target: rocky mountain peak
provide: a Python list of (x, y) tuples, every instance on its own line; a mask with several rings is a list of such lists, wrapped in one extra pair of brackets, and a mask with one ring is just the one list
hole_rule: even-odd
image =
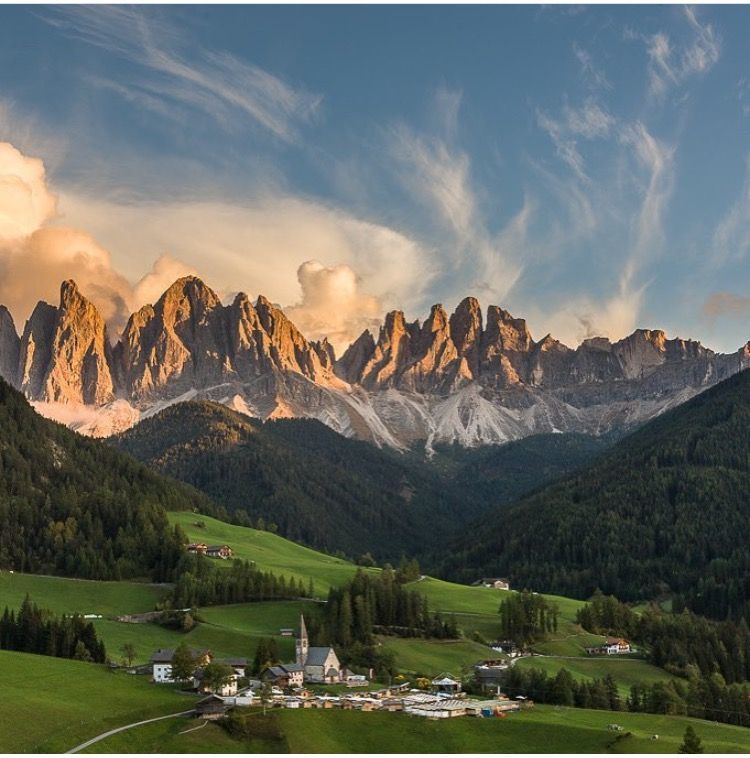
[(10, 313), (6, 307), (0, 305), (0, 376), (12, 384), (15, 383), (18, 366), (19, 353), (20, 349), (20, 339), (17, 333), (13, 319)]
[[(60, 293), (60, 303), (54, 314), (46, 309), (41, 309), (50, 316), (45, 318), (44, 329), (48, 340), (51, 329), (51, 344), (47, 363), (41, 383), (41, 391), (45, 399), (56, 402), (101, 405), (114, 399), (114, 383), (110, 368), (111, 356), (104, 319), (92, 303), (82, 295), (74, 281), (68, 280), (62, 283)], [(31, 366), (22, 366), (22, 374), (33, 374), (41, 371), (41, 366), (32, 359)], [(30, 331), (31, 340), (35, 339), (33, 327)]]
[(472, 376), (477, 376), (479, 367), (479, 354), (483, 331), (481, 306), (475, 297), (467, 297), (461, 301), (450, 318), (450, 334), (458, 355), (465, 359), (467, 368)]

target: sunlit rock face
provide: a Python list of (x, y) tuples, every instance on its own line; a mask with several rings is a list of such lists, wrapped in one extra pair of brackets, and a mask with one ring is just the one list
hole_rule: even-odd
[(0, 306), (0, 375), (26, 394), (38, 410), (90, 435), (104, 436), (121, 431), (174, 402), (209, 398), (257, 418), (305, 417), (318, 419), (344, 435), (398, 448), (452, 441), (467, 446), (501, 443), (539, 432), (574, 431), (595, 434), (632, 427), (686, 400), (720, 380), (750, 366), (750, 342), (734, 354), (719, 355), (693, 341), (667, 338), (663, 331), (639, 330), (617, 342), (592, 337), (573, 350), (548, 335), (535, 342), (525, 321), (492, 304), (484, 316), (478, 300), (467, 296), (450, 315), (437, 303), (425, 321), (407, 321), (401, 311), (388, 312), (377, 336), (366, 331), (337, 359), (328, 341), (309, 342), (280, 309), (261, 295), (254, 304), (241, 292), (228, 306), (201, 280), (193, 276), (178, 279), (156, 302), (133, 313), (118, 340), (112, 345), (102, 317), (71, 280), (63, 283), (58, 306), (39, 302), (19, 337), (9, 312)]

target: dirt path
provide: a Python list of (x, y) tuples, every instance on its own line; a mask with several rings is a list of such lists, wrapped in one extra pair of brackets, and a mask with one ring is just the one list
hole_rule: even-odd
[(77, 753), (98, 742), (120, 732), (128, 730), (135, 727), (163, 720), (188, 715), (195, 711), (191, 710), (184, 711), (137, 722), (110, 730), (90, 739), (67, 751), (66, 754), (72, 754)]

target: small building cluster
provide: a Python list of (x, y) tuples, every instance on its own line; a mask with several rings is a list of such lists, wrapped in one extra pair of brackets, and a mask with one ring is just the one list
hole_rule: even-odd
[[(215, 659), (210, 650), (190, 650), (195, 666), (190, 679), (191, 687), (198, 692), (215, 694), (225, 697), (237, 695), (239, 688), (239, 680), (246, 676), (247, 660), (243, 658)], [(159, 649), (153, 653), (151, 657), (153, 682), (158, 683), (175, 683), (172, 665), (175, 653), (175, 649)], [(215, 693), (205, 680), (205, 667), (214, 662), (225, 664), (232, 670), (230, 677)]]
[(607, 637), (605, 641), (599, 645), (585, 648), (589, 655), (617, 655), (631, 653), (632, 649), (629, 641), (623, 638)]
[[(467, 698), (460, 690), (460, 685), (453, 679), (454, 696), (448, 695), (435, 689), (446, 686), (439, 681), (450, 677), (442, 676), (434, 679), (431, 692), (410, 688), (409, 683), (373, 691), (334, 695), (316, 694), (305, 688), (296, 688), (290, 693), (274, 686), (265, 704), (270, 708), (340, 710), (400, 712), (410, 715), (434, 720), (461, 717), (504, 717), (508, 713), (532, 707), (533, 703), (523, 698), (512, 700), (502, 695), (492, 699), (478, 700)], [(221, 718), (228, 709), (236, 705), (259, 705), (258, 694), (250, 692), (244, 696), (228, 697), (209, 696), (196, 705), (196, 716), (205, 719)]]
[(233, 557), (233, 549), (228, 545), (208, 545), (204, 543), (192, 543), (187, 545), (186, 549), (188, 553), (207, 556), (205, 557), (216, 558), (226, 560)]
[(488, 588), (503, 590), (510, 590), (510, 584), (508, 578), (498, 578), (490, 577), (488, 578), (482, 578), (474, 582), (472, 586), (480, 586)]
[[(300, 686), (304, 684), (348, 684), (352, 686), (367, 685), (366, 677), (355, 674), (342, 665), (334, 648), (328, 646), (310, 647), (304, 616), (301, 614), (299, 630), (295, 643), (295, 661), (270, 667), (263, 674), (263, 679), (270, 681), (274, 686), (285, 687)], [(283, 636), (285, 632), (290, 630), (281, 630)]]

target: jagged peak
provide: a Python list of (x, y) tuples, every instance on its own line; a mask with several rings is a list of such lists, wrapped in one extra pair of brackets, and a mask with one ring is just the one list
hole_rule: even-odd
[(4, 305), (0, 305), (0, 327), (7, 329), (9, 328), (18, 336), (14, 320), (11, 313)]

